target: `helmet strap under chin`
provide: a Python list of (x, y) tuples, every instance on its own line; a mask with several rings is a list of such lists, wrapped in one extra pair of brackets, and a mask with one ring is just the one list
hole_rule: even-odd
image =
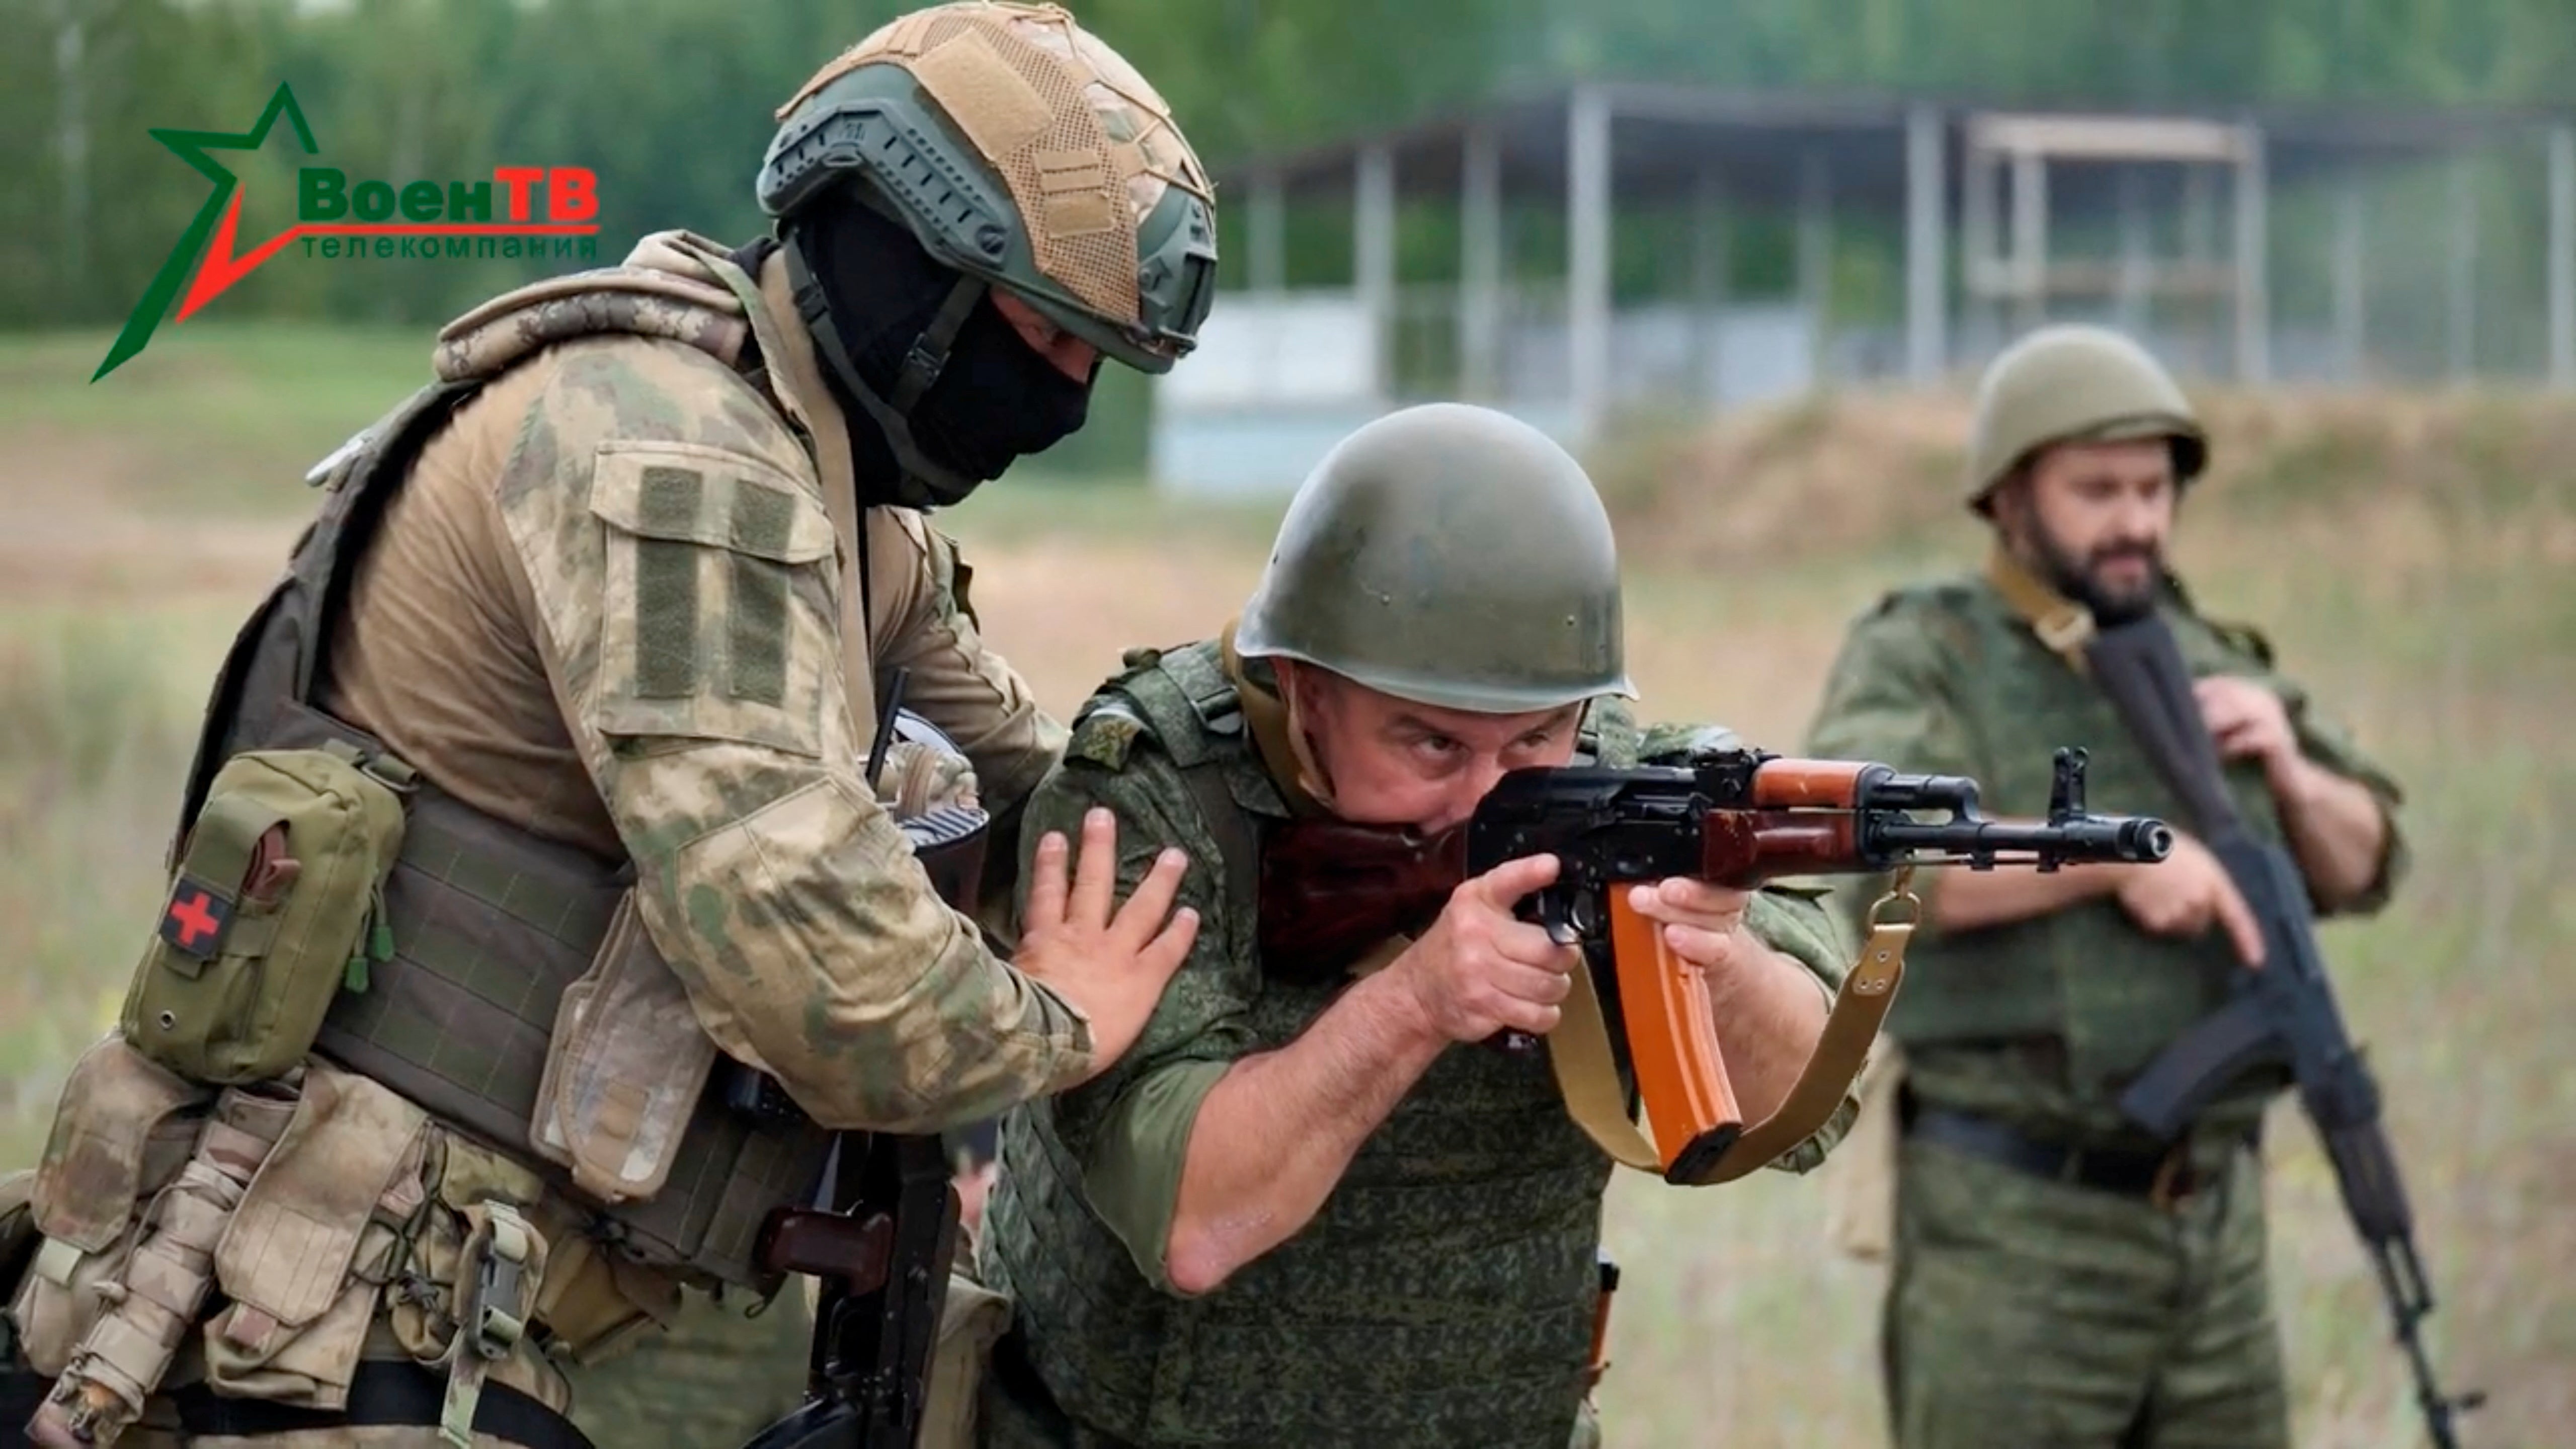
[(797, 311), (834, 376), (881, 430), (903, 476), (897, 501), (913, 506), (943, 506), (961, 501), (980, 484), (929, 459), (913, 439), (908, 413), (938, 377), (956, 337), (988, 286), (981, 278), (961, 274), (935, 316), (907, 353), (892, 401), (879, 396), (861, 376), (833, 321), (823, 287), (802, 254), (801, 237), (791, 234), (784, 239), (783, 250)]

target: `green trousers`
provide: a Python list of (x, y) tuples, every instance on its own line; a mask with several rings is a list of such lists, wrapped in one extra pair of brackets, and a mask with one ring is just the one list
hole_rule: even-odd
[(744, 1314), (756, 1300), (741, 1291), (728, 1292), (721, 1305), (703, 1293), (691, 1292), (673, 1327), (598, 1365), (568, 1370), (572, 1388), (571, 1418), (598, 1449), (738, 1449), (764, 1427), (794, 1410), (804, 1398), (812, 1324), (798, 1280), (792, 1279), (757, 1319)]
[(2289, 1428), (2283, 1359), (2270, 1296), (2259, 1162), (2251, 1151), (2234, 1151), (2226, 1170), (2198, 1194), (2171, 1207), (2035, 1177), (1931, 1143), (1909, 1140), (1900, 1148), (1895, 1248), (1882, 1325), (1883, 1364), (1893, 1443), (1909, 1449), (2288, 1449)]

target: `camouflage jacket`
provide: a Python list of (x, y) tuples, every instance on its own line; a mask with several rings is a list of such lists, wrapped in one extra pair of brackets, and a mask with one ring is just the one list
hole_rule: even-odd
[[(2220, 930), (2189, 940), (2153, 936), (2136, 927), (2115, 899), (2103, 895), (2043, 917), (1953, 935), (1926, 924), (1911, 945), (1906, 982), (1888, 1017), (1887, 1032), (1905, 1043), (1908, 1081), (1916, 1096), (2010, 1121), (2034, 1134), (2118, 1143), (2134, 1137), (2115, 1107), (2117, 1094), (2162, 1045), (2227, 1000), (2237, 960)], [(1905, 770), (1968, 774), (1981, 782), (1983, 807), (1994, 816), (2044, 815), (2058, 745), (2088, 750), (2088, 801), (2094, 810), (2187, 819), (2104, 695), (2045, 647), (1982, 576), (1971, 576), (1894, 591), (1853, 625), (1834, 665), (1805, 748), (1813, 754), (1882, 760)], [(2394, 820), (2398, 786), (2274, 664), (2271, 647), (2257, 630), (2205, 619), (2175, 583), (2160, 605), (2192, 674), (2248, 676), (2282, 696), (2303, 753), (2335, 772), (2366, 783), (2390, 815), (2389, 842), (2377, 882), (2349, 911), (2376, 911), (2407, 867), (2407, 848)], [(2207, 1130), (2231, 1136), (2251, 1128), (2282, 1075), (2252, 1075), (2219, 1099), (2203, 1120)], [(2250, 828), (2279, 841), (2282, 823), (2257, 762), (2228, 765), (2228, 785)], [(1929, 901), (1940, 872), (1922, 873), (1914, 888)]]
[(334, 660), (332, 710), (382, 739), (444, 790), (505, 821), (634, 864), (640, 919), (682, 980), (705, 1028), (728, 1054), (768, 1069), (825, 1125), (919, 1131), (967, 1122), (1074, 1079), (1089, 1067), (1089, 1027), (1069, 1005), (989, 952), (972, 921), (943, 906), (862, 775), (880, 666), (910, 668), (906, 704), (946, 731), (972, 758), (988, 807), (1012, 809), (1060, 752), (1064, 731), (979, 638), (957, 549), (915, 512), (857, 508), (844, 423), (822, 382), (775, 253), (754, 284), (703, 239), (674, 232), (647, 238), (624, 266), (540, 283), (486, 304), (440, 334), (440, 376), (487, 379), (419, 457), (360, 574)]
[[(1182, 1294), (1168, 1276), (1164, 1254), (1183, 1161), (1200, 1102), (1234, 1061), (1288, 1045), (1334, 1001), (1339, 983), (1301, 983), (1262, 970), (1253, 901), (1230, 897), (1220, 842), (1184, 770), (1215, 768), (1234, 804), (1257, 819), (1285, 817), (1290, 807), (1240, 722), (1213, 642), (1136, 659), (1079, 717), (1065, 763), (1038, 788), (1020, 838), (1025, 853), (1047, 829), (1072, 833), (1089, 807), (1106, 806), (1118, 817), (1121, 891), (1132, 889), (1162, 848), (1178, 845), (1194, 858), (1180, 897), (1202, 916), (1197, 942), (1135, 1048), (1094, 1082), (1016, 1111), (1004, 1122), (1001, 1177), (988, 1213), (981, 1269), (1018, 1300), (1018, 1334), (1050, 1408), (1002, 1405), (1002, 1425), (1067, 1414), (1079, 1430), (995, 1432), (990, 1443), (1109, 1445), (1447, 1444), (1562, 1449), (1582, 1402), (1602, 1198), (1613, 1165), (1570, 1120), (1544, 1059), (1452, 1046), (1366, 1141), (1311, 1223), (1208, 1294)], [(1840, 981), (1851, 953), (1811, 893), (1759, 892), (1748, 919), (1760, 937), (1807, 965), (1825, 991)], [(1668, 727), (1642, 734), (1612, 701), (1598, 703), (1587, 728), (1596, 758), (1617, 765), (1724, 739), (1723, 732)], [(1795, 1172), (1814, 1166), (1850, 1123), (1850, 1101), (1826, 1129), (1773, 1164)], [(1245, 666), (1251, 687), (1269, 686), (1265, 663)]]

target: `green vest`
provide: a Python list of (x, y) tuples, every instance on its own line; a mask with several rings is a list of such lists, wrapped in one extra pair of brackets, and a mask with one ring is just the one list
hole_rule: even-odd
[[(1911, 1048), (2053, 1037), (2062, 1052), (2066, 1084), (2079, 1102), (2107, 1103), (2161, 1048), (2229, 999), (2237, 961), (2223, 931), (2192, 939), (2152, 936), (2135, 925), (2114, 898), (2103, 896), (2046, 915), (1987, 929), (1919, 936), (1910, 949), (1906, 982), (1889, 1015), (1885, 1029)], [(2097, 812), (2153, 815), (2184, 825), (2189, 817), (2127, 730), (2106, 694), (2051, 652), (1982, 579), (1931, 584), (1890, 597), (1933, 618), (1960, 664), (1946, 681), (1974, 746), (1983, 809), (1995, 816), (2043, 816), (2050, 798), (2053, 749), (2064, 744), (2088, 750), (2087, 804)], [(2177, 589), (2162, 609), (2192, 676), (2270, 674), (2269, 647), (2251, 630), (2216, 625), (2200, 616)], [(2281, 841), (2282, 824), (2258, 762), (2227, 764), (2227, 783), (2251, 832)], [(2207, 1120), (2230, 1131), (2251, 1125), (2286, 1076), (2267, 1071), (2250, 1073), (2217, 1100)]]
[[(1316, 1217), (1295, 1236), (1200, 1298), (1159, 1292), (1081, 1197), (1078, 1166), (1054, 1133), (1049, 1100), (1013, 1112), (1002, 1129), (1006, 1185), (989, 1207), (984, 1270), (1017, 1299), (1017, 1335), (1057, 1405), (1091, 1431), (1080, 1443), (1262, 1446), (1436, 1444), (1562, 1449), (1575, 1425), (1596, 1297), (1600, 1205), (1612, 1164), (1568, 1118), (1545, 1059), (1461, 1045), (1444, 1054), (1364, 1145)], [(1076, 719), (1116, 709), (1142, 725), (1122, 769), (1173, 772), (1181, 845), (1241, 862), (1264, 820), (1287, 813), (1249, 740), (1213, 643), (1153, 656), (1111, 682)], [(1331, 1003), (1339, 985), (1297, 985), (1267, 975), (1248, 1026), (1252, 1053), (1286, 1046)], [(1254, 951), (1254, 901), (1237, 864), (1222, 908), (1202, 924), (1238, 953)], [(1616, 715), (1603, 721), (1601, 754), (1624, 754), (1633, 734)]]

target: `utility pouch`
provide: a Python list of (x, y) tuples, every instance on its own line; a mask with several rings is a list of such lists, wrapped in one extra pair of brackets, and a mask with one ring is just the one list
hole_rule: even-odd
[(610, 1359), (650, 1333), (667, 1327), (683, 1307), (680, 1282), (669, 1273), (638, 1263), (572, 1224), (540, 1220), (537, 1227), (550, 1239), (547, 1269), (534, 1306), (535, 1319), (547, 1330), (546, 1354), (561, 1364), (590, 1365)]
[(29, 1225), (40, 1237), (12, 1300), (11, 1312), (27, 1362), (43, 1377), (57, 1377), (108, 1306), (101, 1288), (119, 1281), (143, 1226), (138, 1207), (175, 1179), (196, 1144), (209, 1091), (179, 1079), (110, 1035), (83, 1053), (65, 1084), (47, 1146), (29, 1190)]
[(297, 1109), (299, 1083), (283, 1079), (222, 1092), (176, 1179), (150, 1199), (122, 1269), (94, 1290), (104, 1308), (79, 1342), (29, 1428), (38, 1443), (109, 1446), (140, 1419), (195, 1324), (214, 1279), (214, 1251), (241, 1198)]
[(317, 1064), (308, 1073), (297, 1109), (233, 1212), (214, 1254), (215, 1271), (228, 1306), (205, 1327), (206, 1381), (219, 1396), (260, 1399), (326, 1411), (342, 1410), (381, 1289), (428, 1196), (423, 1176), (427, 1116), (403, 1098), (368, 1079)]
[(120, 1023), (126, 1039), (159, 1064), (193, 1081), (229, 1086), (278, 1076), (305, 1058), (339, 989), (366, 990), (369, 964), (392, 955), (381, 890), (401, 842), (410, 769), (387, 757), (366, 758), (337, 741), (320, 748), (242, 753), (227, 761), (212, 782), (180, 856), (158, 926), (132, 980)]
[(530, 1130), (531, 1146), (544, 1158), (572, 1170), (575, 1186), (604, 1205), (615, 1206), (662, 1190), (717, 1054), (716, 1044), (697, 1018), (682, 983), (642, 927), (632, 890), (622, 897), (591, 967), (562, 993)]
[(536, 1360), (538, 1345), (530, 1340), (548, 1273), (549, 1241), (538, 1224), (544, 1187), (533, 1171), (432, 1122), (427, 1129), (422, 1182), (435, 1185), (405, 1238), (383, 1300), (391, 1336), (409, 1357), (448, 1376), (440, 1423), (442, 1439), (464, 1449), (483, 1384), (496, 1366), (527, 1348), (526, 1359)]

